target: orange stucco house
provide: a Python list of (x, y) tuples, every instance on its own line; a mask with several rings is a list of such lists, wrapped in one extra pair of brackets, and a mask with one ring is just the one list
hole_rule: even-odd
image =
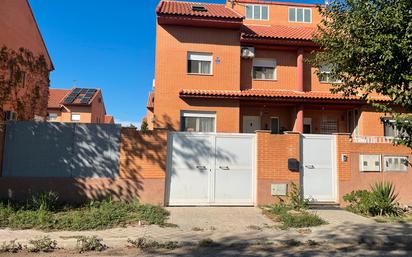
[[(150, 128), (172, 128), (178, 131), (241, 132), (253, 132), (257, 130), (271, 130), (275, 133), (286, 131), (293, 131), (318, 134), (349, 133), (359, 136), (391, 136), (393, 131), (386, 129), (380, 119), (383, 114), (375, 112), (366, 102), (355, 97), (346, 98), (330, 92), (331, 84), (338, 82), (329, 77), (326, 68), (321, 72), (325, 75), (320, 79), (316, 74), (316, 69), (304, 60), (318, 47), (310, 40), (321, 18), (315, 5), (263, 1), (241, 0), (232, 4), (229, 0), (226, 5), (212, 4), (196, 4), (172, 1), (161, 1), (157, 9), (157, 17), (156, 66), (154, 92), (150, 95), (147, 118)], [(206, 127), (195, 126), (199, 119), (207, 123)]]
[[(380, 121), (385, 114), (377, 112), (364, 100), (357, 96), (345, 97), (330, 92), (333, 83), (340, 83), (330, 75), (327, 67), (322, 68), (318, 77), (316, 69), (306, 62), (318, 48), (312, 39), (321, 18), (316, 5), (268, 1), (246, 0), (228, 1), (224, 4), (195, 3), (163, 0), (157, 6), (155, 77), (153, 89), (148, 98), (146, 120), (151, 131), (168, 131), (167, 166), (160, 184), (164, 184), (165, 203), (171, 205), (212, 205), (217, 204), (260, 205), (277, 201), (279, 195), (284, 195), (290, 182), (302, 185), (304, 196), (315, 201), (341, 203), (343, 195), (357, 189), (367, 188), (376, 181), (392, 181), (399, 192), (401, 203), (412, 203), (412, 195), (407, 185), (412, 182), (411, 167), (406, 164), (411, 157), (410, 148), (393, 146), (392, 139), (399, 133), (389, 125)], [(142, 177), (151, 181), (160, 179), (148, 173)], [(374, 101), (388, 101), (385, 97), (374, 95)]]
[(48, 102), (48, 116), (47, 120), (50, 122), (68, 122), (91, 123), (100, 123), (113, 124), (114, 120), (113, 116), (107, 115), (103, 99), (102, 91), (100, 89), (80, 88), (76, 88), (69, 89), (50, 89), (50, 94)]

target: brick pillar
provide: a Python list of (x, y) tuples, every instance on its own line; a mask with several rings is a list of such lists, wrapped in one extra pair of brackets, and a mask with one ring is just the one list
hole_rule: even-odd
[(299, 91), (303, 92), (304, 90), (304, 71), (303, 54), (304, 52), (303, 48), (299, 48), (297, 51), (297, 91)]
[(303, 107), (304, 106), (300, 105), (296, 107), (296, 116), (294, 124), (293, 131), (296, 132), (303, 133)]

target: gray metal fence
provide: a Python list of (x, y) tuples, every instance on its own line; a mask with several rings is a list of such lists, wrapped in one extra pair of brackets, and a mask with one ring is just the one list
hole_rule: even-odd
[(114, 178), (118, 176), (119, 170), (120, 148), (120, 125), (108, 124), (87, 124), (65, 123), (27, 122), (17, 121), (6, 124), (6, 131), (3, 160), (3, 177), (53, 177), (68, 178), (75, 177)]

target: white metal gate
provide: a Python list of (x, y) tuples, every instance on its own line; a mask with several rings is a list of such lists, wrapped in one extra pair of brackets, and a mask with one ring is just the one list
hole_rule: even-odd
[(254, 205), (255, 193), (255, 185), (256, 181), (255, 176), (255, 134), (247, 134), (198, 133), (177, 132), (175, 133), (170, 133), (168, 141), (168, 176), (167, 199), (168, 205)]
[(302, 153), (301, 157), (302, 161), (302, 173), (303, 191), (304, 197), (313, 201), (320, 201), (335, 202), (336, 200), (337, 183), (336, 168), (335, 135), (326, 135), (304, 134), (302, 136)]

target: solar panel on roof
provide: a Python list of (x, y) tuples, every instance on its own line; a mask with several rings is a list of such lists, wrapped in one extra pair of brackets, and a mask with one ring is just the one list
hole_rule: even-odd
[(76, 98), (71, 97), (67, 97), (66, 99), (65, 97), (64, 103), (67, 104), (71, 104), (74, 100)]
[(97, 91), (96, 89), (88, 88), (74, 88), (70, 94), (65, 98), (64, 103), (66, 104), (70, 104), (77, 100), (82, 104), (87, 104), (89, 103), (91, 99)]
[(80, 103), (85, 104), (89, 103), (90, 99), (89, 97), (83, 97), (80, 102)]

